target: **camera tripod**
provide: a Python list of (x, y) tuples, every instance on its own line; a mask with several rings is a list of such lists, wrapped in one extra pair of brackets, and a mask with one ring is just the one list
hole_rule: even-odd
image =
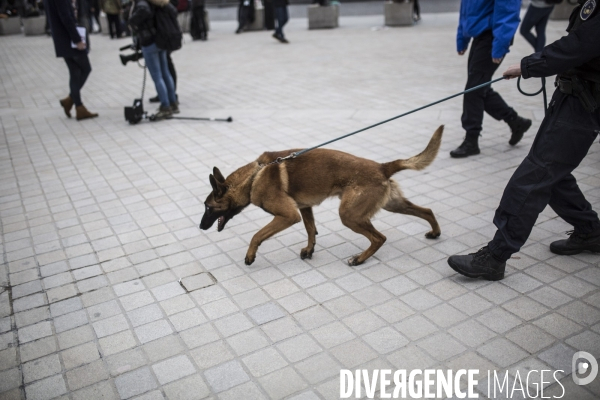
[[(125, 107), (124, 112), (126, 122), (127, 121), (132, 125), (137, 123), (144, 119), (151, 121), (156, 121), (156, 117), (155, 114), (148, 114), (148, 112), (143, 110), (143, 101), (145, 89), (147, 68), (144, 64), (144, 70), (142, 90), (141, 96), (139, 99), (135, 99), (132, 107)], [(231, 116), (225, 118), (203, 117), (184, 117), (172, 116), (166, 119), (192, 120), (201, 121), (231, 122), (233, 121)]]

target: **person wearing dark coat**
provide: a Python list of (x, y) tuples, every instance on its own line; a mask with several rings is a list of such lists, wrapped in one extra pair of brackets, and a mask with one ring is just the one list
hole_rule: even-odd
[(283, 26), (288, 22), (289, 18), (288, 10), (287, 6), (290, 2), (287, 0), (273, 0), (273, 5), (276, 22), (275, 32), (273, 35), (273, 37), (283, 43), (289, 43), (285, 37), (283, 33)]
[(69, 70), (70, 78), (70, 95), (59, 101), (67, 117), (71, 119), (71, 109), (75, 104), (76, 112), (76, 120), (98, 117), (98, 113), (92, 113), (86, 109), (81, 100), (80, 92), (86, 81), (91, 71), (91, 67), (88, 56), (89, 48), (89, 36), (81, 37), (77, 29), (76, 18), (76, 12), (70, 0), (44, 0), (44, 5), (49, 23), (55, 48), (56, 56), (64, 58)]
[(238, 28), (235, 33), (238, 34), (244, 31), (246, 27), (254, 22), (255, 18), (255, 9), (254, 0), (240, 0), (238, 11)]
[(522, 59), (520, 63), (510, 67), (502, 74), (508, 78), (550, 77), (556, 75), (556, 89), (544, 118), (527, 156), (514, 172), (505, 189), (493, 219), (497, 230), (492, 240), (477, 252), (466, 255), (454, 255), (448, 258), (448, 264), (457, 272), (468, 277), (490, 280), (504, 279), (506, 261), (525, 244), (540, 213), (549, 205), (561, 219), (573, 226), (569, 238), (550, 242), (549, 249), (552, 253), (567, 256), (584, 252), (600, 253), (600, 219), (582, 192), (573, 173), (585, 157), (600, 132), (600, 26), (600, 7), (595, 0), (579, 0), (569, 19), (568, 35), (547, 46), (542, 50)]
[(195, 40), (207, 40), (207, 30), (205, 22), (205, 0), (192, 0), (191, 4), (192, 10), (192, 16), (191, 20), (190, 33), (194, 41)]

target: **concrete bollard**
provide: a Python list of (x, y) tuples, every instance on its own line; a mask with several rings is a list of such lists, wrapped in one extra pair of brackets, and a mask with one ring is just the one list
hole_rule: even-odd
[(551, 20), (568, 20), (574, 8), (577, 4), (573, 5), (567, 0), (562, 2), (562, 3), (555, 5), (550, 17)]
[(264, 9), (261, 5), (261, 7), (257, 7), (255, 10), (255, 17), (254, 22), (246, 27), (246, 31), (252, 31), (263, 30), (265, 29), (264, 18)]
[(36, 17), (32, 17), (24, 18), (23, 21), (24, 32), (25, 36), (43, 35), (45, 32), (46, 16), (38, 16)]
[(319, 6), (321, 5), (308, 5), (308, 19), (309, 29), (322, 29), (337, 28), (339, 25), (339, 7), (336, 3), (335, 5)]
[(104, 35), (109, 35), (108, 21), (106, 15), (103, 11), (100, 16), (100, 20), (101, 34)]
[(20, 18), (16, 17), (10, 18), (4, 18), (0, 19), (0, 35), (6, 35), (21, 34), (21, 22)]
[(384, 4), (385, 26), (406, 26), (413, 25), (414, 23), (413, 15), (414, 11), (414, 3), (406, 1), (404, 2), (398, 2), (386, 1)]

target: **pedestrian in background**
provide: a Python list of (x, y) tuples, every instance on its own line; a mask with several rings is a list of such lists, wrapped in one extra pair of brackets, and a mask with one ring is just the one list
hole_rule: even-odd
[(273, 37), (283, 43), (289, 43), (285, 37), (283, 31), (283, 26), (287, 23), (289, 19), (288, 8), (289, 0), (273, 0), (273, 4), (276, 23), (275, 34), (274, 32)]
[[(521, 0), (504, 0), (500, 1), (480, 0), (461, 0), (460, 17), (457, 35), (457, 50), (459, 55), (464, 55), (472, 38), (473, 40), (468, 58), (468, 77), (466, 89), (471, 88), (490, 81), (493, 75), (508, 52), (519, 24)], [(463, 95), (463, 103), (462, 126), (467, 133), (462, 144), (449, 154), (454, 158), (463, 158), (481, 153), (477, 142), (482, 130), (484, 111), (497, 120), (503, 120), (508, 124), (511, 130), (511, 137), (508, 143), (512, 146), (517, 144), (532, 124), (531, 120), (520, 117), (491, 86)]]
[(59, 101), (67, 117), (71, 119), (71, 110), (75, 105), (76, 111), (76, 120), (98, 117), (98, 113), (91, 113), (82, 103), (80, 92), (91, 72), (91, 67), (88, 56), (89, 48), (89, 37), (83, 27), (83, 37), (77, 27), (77, 11), (70, 0), (44, 0), (44, 6), (49, 23), (57, 57), (63, 57), (69, 70), (70, 79), (69, 83), (70, 89), (70, 95)]
[(192, 14), (190, 32), (193, 40), (207, 40), (207, 29), (205, 21), (205, 0), (191, 0)]
[[(545, 45), (546, 39), (545, 31), (548, 21), (555, 5), (544, 0), (531, 0), (529, 6), (521, 24), (520, 31), (521, 35), (531, 44), (536, 52), (541, 51)], [(536, 35), (535, 37), (531, 31), (535, 26)]]
[(122, 33), (120, 17), (122, 6), (120, 0), (102, 0), (102, 10), (106, 13), (107, 17), (109, 32), (111, 39), (120, 38)]

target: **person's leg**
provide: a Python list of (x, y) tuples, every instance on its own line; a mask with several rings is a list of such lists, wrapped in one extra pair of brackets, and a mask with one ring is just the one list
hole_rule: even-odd
[(539, 215), (548, 204), (552, 203), (553, 209), (574, 226), (588, 231), (598, 226), (598, 218), (581, 193), (571, 175), (572, 171), (578, 166), (587, 153), (600, 131), (600, 117), (586, 112), (582, 107), (577, 98), (556, 92), (553, 98), (553, 105), (538, 132), (528, 156), (517, 169), (507, 185), (494, 218), (494, 223), (498, 229), (493, 239), (489, 244), (490, 251), (499, 259), (507, 259), (521, 248), (526, 241)]
[(69, 70), (69, 78), (70, 96), (76, 106), (80, 106), (82, 104), (80, 94), (80, 90), (81, 86), (80, 84), (82, 71), (78, 64), (74, 58), (65, 58), (65, 61)]
[(535, 23), (534, 17), (536, 13), (536, 11), (540, 8), (534, 7), (530, 4), (524, 17), (521, 23), (520, 30), (521, 35), (529, 42), (532, 47), (536, 48), (537, 42), (537, 38), (533, 35), (531, 31)]
[(177, 76), (176, 72), (171, 56), (171, 52), (166, 52), (166, 58), (168, 66), (168, 70), (171, 76), (173, 82), (173, 86), (176, 91), (177, 83)]
[(199, 29), (199, 22), (198, 15), (199, 17), (198, 7), (194, 8), (193, 8), (191, 13), (192, 15), (190, 23), (190, 34), (193, 40), (196, 40), (200, 38)]
[(116, 33), (115, 32), (115, 26), (116, 26), (115, 22), (115, 18), (116, 16), (111, 14), (107, 14), (107, 21), (109, 30), (109, 34), (111, 38), (114, 38)]
[(274, 12), (276, 21), (275, 34), (276, 35), (282, 37), (283, 33), (282, 29), (284, 24), (285, 24), (285, 7), (274, 7)]
[(79, 83), (78, 81), (79, 87), (79, 92), (83, 87), (92, 70), (90, 62), (87, 54), (85, 54), (80, 56), (74, 57), (73, 60), (77, 65), (80, 70)]
[(142, 47), (142, 51), (146, 65), (154, 82), (162, 108), (163, 107), (169, 107), (169, 96), (167, 90), (167, 88), (162, 76), (161, 65), (159, 54), (159, 49), (157, 48), (155, 43), (151, 44), (152, 45)]
[(167, 51), (161, 50), (158, 54), (160, 62), (160, 66), (162, 77), (166, 87), (168, 97), (169, 105), (176, 105), (177, 103), (174, 82), (172, 77), (170, 71), (168, 60)]
[[(198, 15), (199, 27), (200, 39), (202, 40), (206, 40), (207, 38), (207, 28), (205, 18), (205, 7), (203, 4), (199, 9)], [(175, 85), (176, 87), (176, 83), (175, 81)]]
[(544, 8), (541, 8), (539, 12), (539, 18), (535, 26), (537, 37), (535, 48), (535, 51), (538, 52), (542, 51), (545, 45), (546, 41), (546, 36), (545, 32), (548, 21), (551, 13), (552, 13), (553, 7), (548, 7)]

